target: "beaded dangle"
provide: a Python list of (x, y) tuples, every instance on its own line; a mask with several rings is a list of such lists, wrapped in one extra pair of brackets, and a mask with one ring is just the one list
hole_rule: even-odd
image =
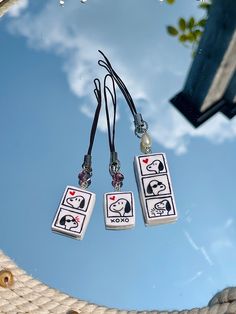
[[(110, 150), (110, 157), (109, 172), (112, 178), (112, 185), (114, 189), (114, 192), (104, 193), (104, 211), (105, 223), (106, 229), (119, 230), (124, 229), (128, 229), (134, 227), (135, 223), (135, 214), (134, 197), (132, 192), (126, 192), (120, 191), (123, 185), (124, 175), (120, 171), (120, 162), (118, 158), (118, 155), (115, 149), (115, 135), (116, 113), (116, 106), (117, 108), (115, 85), (112, 76), (106, 74), (104, 81), (104, 97), (106, 113), (108, 133), (109, 144)], [(111, 126), (109, 114), (108, 103), (108, 94), (113, 106), (113, 129), (111, 133)], [(107, 80), (110, 79), (112, 84), (112, 89), (107, 86)]]
[(143, 154), (135, 157), (134, 160), (134, 169), (139, 195), (141, 205), (145, 224), (148, 225), (153, 225), (173, 222), (177, 220), (177, 213), (172, 186), (166, 156), (164, 153), (152, 153), (152, 141), (151, 137), (148, 133), (148, 125), (146, 121), (144, 121), (141, 114), (137, 112), (134, 102), (125, 84), (114, 70), (111, 64), (105, 55), (99, 50), (105, 60), (99, 60), (98, 64), (106, 69), (113, 78), (124, 96), (134, 118), (135, 135), (141, 139), (140, 144), (140, 149)]
[(92, 169), (92, 155), (91, 155), (99, 116), (102, 102), (100, 81), (97, 79), (94, 80), (95, 87), (94, 91), (97, 101), (97, 106), (91, 130), (90, 137), (90, 143), (87, 154), (84, 157), (84, 161), (82, 167), (82, 171), (78, 174), (79, 183), (79, 187), (67, 186), (65, 190), (52, 224), (52, 230), (58, 233), (82, 240), (86, 231), (95, 203), (96, 195), (93, 193), (86, 190), (91, 185)]

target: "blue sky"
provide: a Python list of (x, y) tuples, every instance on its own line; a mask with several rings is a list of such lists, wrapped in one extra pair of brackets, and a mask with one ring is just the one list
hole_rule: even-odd
[[(0, 57), (1, 81), (0, 100), (1, 106), (0, 125), (1, 161), (0, 165), (2, 201), (0, 210), (2, 219), (0, 234), (1, 248), (29, 273), (48, 284), (74, 296), (108, 306), (129, 309), (180, 309), (206, 305), (211, 296), (217, 291), (236, 282), (235, 180), (236, 174), (235, 160), (236, 154), (236, 119), (230, 121), (218, 114), (196, 131), (167, 101), (181, 89), (191, 62), (190, 51), (165, 34), (165, 26), (176, 22), (179, 16), (202, 16), (202, 11), (197, 8), (198, 1), (183, 0), (172, 7), (155, 0), (144, 1), (130, 0), (90, 0), (84, 5), (77, 0), (66, 1), (64, 8), (59, 7), (57, 1), (42, 1), (29, 4), (23, 0), (22, 9), (3, 17), (0, 21)], [(77, 241), (51, 233), (50, 226), (59, 202), (66, 185), (76, 185), (83, 157), (87, 149), (91, 120), (95, 106), (93, 94), (93, 79), (105, 74), (97, 65), (98, 49), (103, 50), (109, 57), (129, 88), (138, 108), (149, 123), (150, 131), (154, 140), (153, 151), (165, 152), (168, 158), (179, 216), (178, 223), (146, 228), (143, 223), (132, 165), (134, 156), (139, 154), (139, 141), (133, 134), (130, 114), (125, 103), (120, 99), (116, 144), (125, 178), (124, 189), (134, 191), (137, 212), (136, 229), (114, 232), (105, 230), (103, 218), (103, 194), (112, 190), (108, 169), (109, 154), (103, 111), (93, 153), (94, 174), (91, 189), (97, 196), (95, 209), (83, 241)]]

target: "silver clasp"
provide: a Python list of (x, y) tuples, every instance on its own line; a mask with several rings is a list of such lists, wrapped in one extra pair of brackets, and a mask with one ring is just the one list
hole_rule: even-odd
[(134, 131), (136, 136), (139, 138), (141, 138), (144, 133), (148, 130), (148, 126), (147, 122), (143, 120), (142, 115), (139, 113), (137, 113), (134, 117), (134, 119), (135, 131)]

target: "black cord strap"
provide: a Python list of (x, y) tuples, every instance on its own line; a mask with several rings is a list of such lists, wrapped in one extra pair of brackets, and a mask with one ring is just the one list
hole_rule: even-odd
[(95, 96), (97, 100), (97, 107), (95, 113), (93, 122), (90, 135), (90, 142), (88, 150), (87, 155), (91, 155), (93, 145), (96, 132), (98, 121), (100, 113), (102, 102), (101, 84), (99, 80), (100, 79), (95, 79), (94, 82), (95, 87), (94, 92)]
[(81, 187), (86, 188), (91, 184), (92, 168), (92, 154), (91, 156), (93, 146), (99, 118), (102, 103), (102, 99), (101, 84), (98, 78), (93, 81), (95, 86), (94, 93), (97, 100), (97, 105), (92, 125), (90, 135), (90, 141), (88, 150), (86, 155), (84, 155), (83, 170), (79, 173), (78, 177), (79, 179), (79, 183)]
[[(115, 84), (113, 79), (111, 75), (109, 74), (107, 74), (104, 79), (104, 98), (106, 114), (107, 124), (108, 131), (108, 135), (110, 151), (111, 153), (115, 152), (115, 132), (116, 118), (116, 114), (117, 106), (116, 97)], [(111, 124), (109, 112), (108, 103), (108, 92), (113, 106), (113, 110), (112, 133), (111, 130)], [(107, 85), (107, 80), (110, 79), (112, 84), (112, 91)]]
[(99, 50), (98, 50), (102, 55), (105, 60), (99, 60), (98, 63), (100, 66), (104, 67), (113, 78), (116, 82), (124, 96), (133, 115), (137, 114), (136, 108), (132, 98), (125, 84), (124, 83), (115, 71), (112, 66), (110, 62), (103, 52)]
[[(113, 175), (118, 172), (120, 167), (120, 163), (118, 159), (118, 155), (115, 148), (115, 135), (116, 123), (117, 101), (114, 78), (109, 74), (107, 74), (104, 79), (104, 97), (106, 116), (107, 121), (108, 137), (110, 152), (110, 174)], [(109, 111), (108, 98), (109, 97), (113, 106), (113, 115), (112, 124), (111, 121)], [(112, 88), (108, 87), (107, 82), (109, 78), (111, 83), (111, 87)], [(111, 124), (112, 126), (112, 131), (111, 128)]]
[(103, 56), (104, 60), (99, 60), (98, 63), (99, 65), (107, 70), (110, 75), (116, 82), (122, 93), (125, 98), (128, 105), (134, 118), (135, 132), (136, 136), (140, 137), (147, 131), (148, 127), (147, 122), (143, 120), (142, 116), (139, 112), (138, 114), (134, 103), (134, 102), (126, 86), (122, 80), (117, 73), (116, 73), (107, 57), (105, 55), (102, 51), (98, 50), (101, 55)]
[[(110, 161), (109, 170), (110, 174), (112, 177), (112, 186), (114, 187), (115, 191), (119, 191), (123, 184), (124, 177), (122, 173), (119, 172), (120, 168), (120, 163), (118, 159), (118, 155), (115, 148), (115, 135), (116, 123), (117, 101), (114, 77), (109, 74), (107, 74), (104, 79), (104, 97), (106, 116), (107, 122), (108, 136), (110, 151)], [(111, 128), (111, 121), (109, 111), (108, 101), (108, 97), (109, 97), (113, 106), (113, 112), (112, 131)], [(107, 83), (108, 79), (111, 81), (111, 87), (108, 87)]]

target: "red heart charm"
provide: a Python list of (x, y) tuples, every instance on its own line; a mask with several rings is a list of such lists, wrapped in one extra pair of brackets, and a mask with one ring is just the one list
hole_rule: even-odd
[(146, 165), (148, 162), (148, 158), (144, 159), (142, 160)]
[(77, 222), (80, 222), (80, 217), (78, 216), (76, 216), (75, 219)]
[(75, 191), (70, 191), (69, 193), (73, 196), (75, 193)]
[(113, 200), (114, 201), (115, 200), (115, 196), (113, 196), (109, 198), (111, 199), (109, 200)]

